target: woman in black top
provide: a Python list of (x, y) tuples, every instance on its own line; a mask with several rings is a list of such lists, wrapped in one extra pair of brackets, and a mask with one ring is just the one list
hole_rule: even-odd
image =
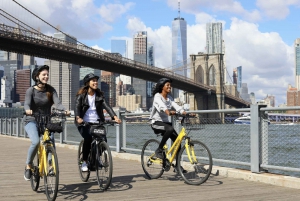
[[(35, 82), (35, 85), (27, 89), (25, 97), (24, 107), (26, 114), (24, 117), (25, 126), (25, 130), (31, 140), (31, 144), (28, 151), (25, 170), (24, 177), (25, 180), (29, 181), (33, 172), (30, 169), (32, 165), (33, 159), (37, 152), (40, 140), (35, 118), (31, 114), (39, 112), (45, 114), (50, 114), (52, 105), (55, 104), (57, 109), (65, 110), (64, 106), (61, 103), (55, 89), (51, 85), (47, 84), (49, 77), (49, 66), (44, 65), (42, 66), (36, 66), (32, 73), (32, 78)], [(54, 145), (54, 138), (51, 134), (51, 139)], [(68, 110), (65, 114), (69, 114)]]
[(110, 106), (106, 103), (104, 98), (103, 93), (98, 87), (98, 79), (100, 78), (92, 73), (85, 75), (84, 80), (84, 86), (78, 92), (76, 98), (76, 102), (74, 111), (75, 115), (75, 123), (81, 135), (84, 139), (83, 148), (83, 162), (81, 167), (82, 171), (88, 171), (88, 167), (86, 161), (88, 157), (90, 151), (92, 139), (90, 132), (90, 126), (88, 125), (83, 126), (82, 123), (85, 122), (90, 122), (90, 123), (99, 121), (105, 121), (103, 110), (104, 108), (111, 117), (114, 120), (118, 123), (121, 123), (121, 120), (117, 116)]

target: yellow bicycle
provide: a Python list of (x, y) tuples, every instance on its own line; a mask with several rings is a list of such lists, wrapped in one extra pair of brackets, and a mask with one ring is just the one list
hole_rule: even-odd
[[(57, 196), (59, 181), (59, 171), (58, 160), (56, 152), (52, 141), (50, 138), (51, 134), (54, 134), (54, 132), (62, 132), (62, 123), (61, 121), (65, 116), (64, 111), (58, 110), (53, 110), (51, 115), (46, 115), (39, 113), (33, 114), (36, 120), (38, 130), (40, 135), (43, 135), (36, 155), (33, 162), (32, 169), (31, 186), (33, 191), (37, 191), (40, 182), (40, 178), (44, 178), (44, 185), (46, 196), (49, 201), (54, 201)], [(57, 118), (61, 120), (57, 121)]]
[[(197, 130), (202, 129), (204, 125), (200, 123), (199, 117), (186, 116), (182, 116), (176, 115), (177, 119), (182, 118), (181, 121), (182, 128), (176, 140), (173, 144), (169, 150), (168, 145), (164, 145), (164, 160), (155, 157), (155, 151), (158, 147), (160, 142), (155, 139), (151, 139), (147, 141), (144, 145), (142, 149), (141, 156), (141, 161), (142, 167), (146, 175), (150, 179), (156, 179), (162, 176), (164, 171), (169, 171), (171, 166), (178, 169), (177, 170), (186, 183), (192, 185), (199, 185), (205, 182), (209, 177), (211, 173), (213, 164), (212, 159), (211, 153), (207, 146), (203, 143), (199, 141), (190, 139), (188, 135), (191, 130)], [(172, 163), (174, 160), (176, 156), (176, 167)], [(183, 146), (180, 145), (183, 140), (184, 142)], [(154, 133), (159, 136), (161, 133)]]

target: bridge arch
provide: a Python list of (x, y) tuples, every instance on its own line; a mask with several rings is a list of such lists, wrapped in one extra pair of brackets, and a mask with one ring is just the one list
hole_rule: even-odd
[(204, 70), (202, 66), (200, 64), (196, 70), (195, 75), (195, 81), (198, 83), (204, 83), (204, 77), (205, 73), (204, 75)]
[(216, 78), (215, 80), (216, 74), (216, 70), (213, 64), (209, 67), (208, 72), (209, 72), (208, 74), (209, 86), (215, 86), (216, 84)]

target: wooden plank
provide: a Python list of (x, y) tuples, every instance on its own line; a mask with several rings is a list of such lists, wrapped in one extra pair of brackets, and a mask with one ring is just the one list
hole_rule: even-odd
[[(280, 187), (256, 182), (251, 182), (240, 179), (225, 178), (220, 176), (212, 177), (205, 183), (199, 186), (193, 186), (185, 184), (181, 178), (174, 173), (172, 169), (164, 174), (161, 179), (151, 180), (146, 179), (143, 171), (139, 162), (131, 160), (126, 160), (118, 158), (113, 158), (114, 167), (112, 187), (106, 192), (101, 192), (98, 187), (96, 181), (95, 172), (92, 172), (89, 182), (85, 183), (80, 180), (78, 172), (77, 161), (77, 151), (73, 149), (64, 148), (57, 146), (57, 150), (60, 170), (60, 182), (57, 200), (157, 200), (173, 200), (216, 200), (229, 201), (260, 200), (296, 200), (300, 199), (300, 191), (296, 189)], [(17, 138), (0, 135), (0, 157), (1, 161), (0, 176), (0, 200), (10, 201), (29, 200), (47, 200), (43, 190), (44, 183), (41, 179), (41, 186), (37, 192), (33, 192), (30, 186), (30, 182), (25, 181), (23, 177), (26, 157), (28, 148), (30, 143), (28, 139)]]

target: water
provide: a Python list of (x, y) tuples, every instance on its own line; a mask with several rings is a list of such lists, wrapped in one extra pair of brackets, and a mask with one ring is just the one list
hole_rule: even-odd
[[(251, 158), (250, 153), (250, 125), (218, 124), (207, 124), (204, 129), (190, 132), (189, 135), (192, 139), (201, 141), (207, 145), (212, 154), (213, 158), (218, 159), (229, 160), (250, 163)], [(262, 139), (261, 143), (263, 144), (265, 155), (259, 156), (269, 165), (298, 168), (300, 167), (300, 125), (280, 125), (270, 124), (266, 132), (268, 133), (265, 143)], [(144, 144), (148, 139), (155, 138), (160, 141), (161, 137), (156, 136), (148, 124), (127, 124), (126, 139), (126, 147), (129, 148), (139, 149), (141, 150)], [(72, 141), (79, 142), (82, 138), (74, 124), (67, 124), (67, 141)], [(109, 126), (107, 134), (108, 142), (109, 146), (116, 146), (116, 132), (115, 127)], [(236, 165), (214, 162), (214, 165), (245, 169), (250, 169), (249, 166)], [(295, 176), (300, 176), (300, 173), (271, 170), (269, 172)], [(140, 154), (140, 152), (126, 151), (130, 153)]]

